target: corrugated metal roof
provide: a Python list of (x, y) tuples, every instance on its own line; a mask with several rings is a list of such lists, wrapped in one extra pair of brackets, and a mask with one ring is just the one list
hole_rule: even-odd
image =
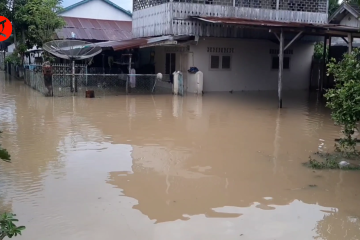
[(142, 38), (137, 38), (139, 39), (135, 39), (120, 41), (109, 41), (105, 42), (95, 43), (93, 45), (99, 46), (103, 48), (111, 48), (115, 51), (136, 48), (148, 47), (159, 46), (168, 46), (175, 45), (179, 42), (175, 41), (166, 41), (168, 40), (159, 41), (155, 43), (149, 43), (150, 39)]
[(341, 25), (335, 24), (314, 24), (310, 23), (292, 22), (268, 21), (270, 20), (257, 20), (238, 18), (230, 18), (199, 16), (195, 16), (191, 18), (200, 20), (206, 22), (214, 24), (228, 24), (244, 26), (255, 27), (265, 27), (282, 28), (286, 29), (287, 28), (296, 28), (302, 30), (308, 28), (311, 30), (315, 30), (336, 31), (341, 32), (345, 35), (348, 33), (360, 33), (358, 28)]
[(116, 41), (127, 40), (132, 38), (132, 21), (124, 21), (102, 20), (82, 18), (66, 17), (61, 17), (66, 21), (66, 26), (61, 29), (56, 31), (58, 39), (73, 39), (71, 33), (73, 32), (75, 35), (75, 39), (81, 40), (94, 41)]
[(111, 48), (115, 51), (123, 50), (125, 49), (138, 48), (141, 46), (143, 46), (147, 45), (147, 39), (143, 38), (139, 38), (141, 39), (133, 39), (121, 41), (110, 41), (98, 43), (93, 44), (104, 48)]

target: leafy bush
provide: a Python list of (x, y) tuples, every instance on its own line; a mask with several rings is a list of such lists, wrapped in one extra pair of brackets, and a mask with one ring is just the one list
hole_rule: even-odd
[(19, 65), (21, 62), (21, 60), (17, 53), (13, 53), (11, 54), (7, 56), (6, 55), (5, 61), (6, 63), (10, 63), (15, 65)]
[[(324, 48), (324, 43), (322, 42), (318, 42), (314, 44), (314, 53), (313, 58), (320, 61), (321, 59), (321, 62), (324, 58), (323, 56)], [(325, 59), (327, 59), (329, 50), (329, 49), (328, 45), (326, 48), (326, 54)]]
[(18, 219), (13, 218), (17, 215), (13, 214), (5, 213), (1, 215), (0, 220), (0, 240), (4, 239), (6, 237), (11, 238), (18, 235), (21, 235), (21, 232), (26, 228), (23, 226), (17, 226), (13, 223), (18, 221)]
[(357, 125), (360, 119), (360, 60), (359, 62), (360, 52), (357, 48), (352, 53), (344, 55), (344, 59), (339, 62), (332, 58), (328, 65), (328, 75), (330, 74), (334, 76), (335, 81), (335, 85), (334, 89), (331, 89), (324, 95), (327, 100), (327, 105), (332, 111), (331, 116), (335, 123), (336, 124), (342, 126), (344, 137), (337, 144), (337, 150), (344, 152), (355, 152), (356, 140), (352, 136), (357, 129)]

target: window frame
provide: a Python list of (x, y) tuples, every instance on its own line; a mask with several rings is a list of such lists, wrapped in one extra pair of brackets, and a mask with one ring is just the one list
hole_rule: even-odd
[[(279, 70), (279, 66), (278, 68), (273, 68), (273, 59), (276, 58), (279, 60), (279, 56), (277, 55), (271, 55), (270, 64), (270, 70), (274, 71), (278, 71)], [(290, 71), (291, 69), (291, 56), (287, 55), (283, 56), (284, 59), (287, 58), (289, 59), (289, 66), (288, 68), (284, 68), (283, 66), (283, 71)]]
[[(222, 54), (210, 53), (209, 56), (209, 71), (231, 71), (232, 69), (232, 56), (233, 58), (232, 54)], [(212, 68), (211, 65), (211, 61), (213, 56), (218, 56), (219, 58), (219, 68)], [(223, 68), (222, 66), (223, 62), (223, 58), (224, 56), (229, 57), (230, 57), (230, 68)]]

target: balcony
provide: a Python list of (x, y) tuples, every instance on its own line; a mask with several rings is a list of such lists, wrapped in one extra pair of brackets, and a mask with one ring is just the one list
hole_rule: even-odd
[(133, 34), (137, 37), (143, 37), (165, 35), (201, 35), (204, 28), (203, 24), (197, 23), (190, 19), (189, 16), (208, 16), (238, 18), (243, 18), (261, 20), (267, 20), (291, 22), (314, 23), (327, 23), (328, 16), (327, 12), (328, 6), (328, 0), (169, 0), (134, 0), (133, 7), (134, 7), (133, 18)]

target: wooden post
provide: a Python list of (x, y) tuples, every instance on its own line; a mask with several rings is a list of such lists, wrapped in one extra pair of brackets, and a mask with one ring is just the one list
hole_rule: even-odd
[(352, 51), (352, 44), (353, 42), (352, 35), (350, 32), (348, 35), (348, 53), (350, 54)]
[[(328, 54), (327, 63), (329, 63), (331, 59), (331, 41), (332, 39), (330, 35), (329, 37), (329, 42), (328, 40), (329, 45), (328, 50)], [(329, 77), (326, 73), (327, 80), (326, 78), (326, 88), (329, 88), (330, 82), (330, 75)]]
[(279, 63), (278, 88), (278, 94), (279, 108), (282, 108), (282, 79), (283, 67), (283, 63), (284, 45), (284, 36), (283, 31), (282, 29), (280, 34), (279, 41), (280, 39), (279, 57)]
[(72, 92), (75, 93), (75, 62), (73, 59), (72, 64)]
[(323, 66), (321, 77), (322, 78), (320, 84), (319, 89), (321, 93), (323, 90), (323, 84), (326, 74), (326, 51), (327, 41), (328, 37), (326, 36), (324, 37), (323, 52), (323, 64), (322, 68)]

